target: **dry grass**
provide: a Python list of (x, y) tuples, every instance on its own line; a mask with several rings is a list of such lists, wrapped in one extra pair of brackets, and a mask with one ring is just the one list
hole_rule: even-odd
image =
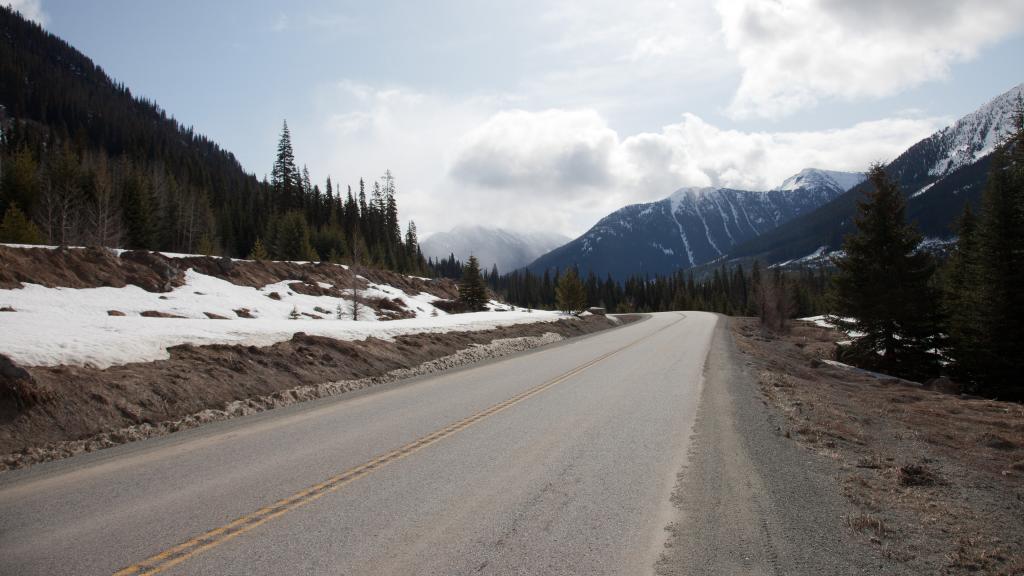
[(790, 333), (766, 337), (756, 320), (735, 319), (732, 324), (738, 347), (758, 371), (758, 381), (766, 402), (777, 409), (784, 419), (781, 434), (834, 463), (841, 491), (858, 512), (846, 518), (852, 534), (877, 544), (881, 558), (900, 566), (899, 572), (935, 574), (1024, 574), (1024, 405), (962, 397), (894, 379), (881, 378), (827, 364), (843, 335), (808, 323), (794, 322)]
[(925, 465), (921, 464), (908, 464), (898, 468), (897, 474), (899, 485), (907, 487), (914, 486), (933, 486), (940, 483), (938, 475), (931, 469)]

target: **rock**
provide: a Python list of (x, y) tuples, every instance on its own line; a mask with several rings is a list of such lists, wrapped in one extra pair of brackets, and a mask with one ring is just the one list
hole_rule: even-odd
[(113, 316), (122, 317), (127, 315), (125, 313), (118, 310), (108, 310), (107, 312), (108, 316)]
[(246, 308), (240, 308), (234, 310), (236, 315), (241, 318), (256, 318), (252, 314), (250, 310)]
[(209, 312), (204, 312), (204, 316), (205, 315), (210, 319), (223, 320), (227, 320), (230, 319), (224, 316)]
[(141, 312), (140, 315), (144, 317), (155, 318), (175, 318), (182, 319), (186, 317), (158, 311), (154, 311), (150, 310)]
[(0, 307), (0, 312), (14, 312), (16, 311), (13, 307), (7, 306), (3, 306), (5, 307)]
[(272, 292), (267, 295), (271, 299), (280, 301), (281, 299), (281, 295), (276, 292)]

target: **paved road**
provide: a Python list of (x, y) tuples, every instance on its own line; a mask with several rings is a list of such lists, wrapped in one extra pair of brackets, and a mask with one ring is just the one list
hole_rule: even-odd
[(669, 497), (684, 459), (702, 385), (702, 371), (718, 318), (706, 313), (666, 313), (614, 330), (462, 370), (271, 411), (0, 476), (0, 574), (142, 574), (157, 571), (166, 574), (649, 574), (666, 538), (664, 527), (673, 518)]

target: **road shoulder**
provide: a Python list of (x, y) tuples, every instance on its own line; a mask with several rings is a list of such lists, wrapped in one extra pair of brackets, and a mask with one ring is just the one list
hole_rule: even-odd
[(656, 573), (665, 576), (700, 574), (879, 574), (882, 565), (874, 548), (850, 540), (845, 520), (853, 510), (838, 491), (834, 469), (783, 438), (778, 416), (766, 404), (748, 360), (737, 348), (730, 333), (730, 318), (722, 317), (716, 328), (705, 366), (702, 397), (691, 439), (687, 466), (679, 474), (672, 500), (678, 515), (670, 526), (664, 554), (656, 566)]

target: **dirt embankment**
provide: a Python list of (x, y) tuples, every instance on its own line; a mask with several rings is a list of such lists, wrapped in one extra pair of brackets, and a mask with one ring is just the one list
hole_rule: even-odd
[(621, 323), (599, 315), (585, 318), (508, 326), (486, 331), (419, 334), (396, 337), (393, 342), (374, 338), (358, 341), (342, 341), (298, 333), (289, 341), (266, 347), (220, 345), (196, 347), (188, 345), (169, 348), (169, 360), (121, 365), (103, 369), (70, 366), (21, 368), (13, 365), (0, 366), (1, 385), (18, 387), (24, 395), (0, 394), (0, 456), (0, 469), (20, 467), (197, 425), (206, 421), (241, 415), (303, 400), (340, 393), (381, 382), (444, 369), (546, 344), (552, 340), (600, 331)]
[(738, 347), (759, 371), (760, 388), (769, 404), (780, 410), (784, 427), (777, 432), (833, 463), (843, 493), (858, 511), (845, 519), (851, 534), (877, 545), (890, 564), (888, 573), (1024, 575), (1024, 405), (964, 397), (929, 389), (912, 383), (829, 364), (837, 341), (847, 339), (842, 333), (798, 321), (788, 335), (764, 335), (755, 319), (738, 319), (732, 323)]
[[(19, 289), (25, 282), (51, 287), (81, 288), (138, 286), (150, 292), (167, 292), (185, 283), (185, 271), (191, 268), (202, 274), (216, 277), (237, 285), (257, 288), (286, 280), (296, 280), (289, 287), (302, 294), (350, 298), (354, 273), (346, 267), (329, 263), (307, 263), (236, 260), (204, 256), (172, 257), (149, 251), (127, 251), (119, 253), (103, 248), (13, 248), (0, 245), (0, 289)], [(458, 294), (455, 283), (447, 279), (424, 279), (371, 268), (360, 268), (356, 282), (360, 289), (366, 288), (368, 282), (389, 285), (410, 294), (425, 292), (446, 300), (456, 299)], [(378, 311), (402, 312), (394, 309), (399, 303), (379, 298), (371, 298), (362, 302)], [(401, 318), (408, 314), (383, 314), (383, 318)], [(320, 282), (331, 286), (325, 289)]]

